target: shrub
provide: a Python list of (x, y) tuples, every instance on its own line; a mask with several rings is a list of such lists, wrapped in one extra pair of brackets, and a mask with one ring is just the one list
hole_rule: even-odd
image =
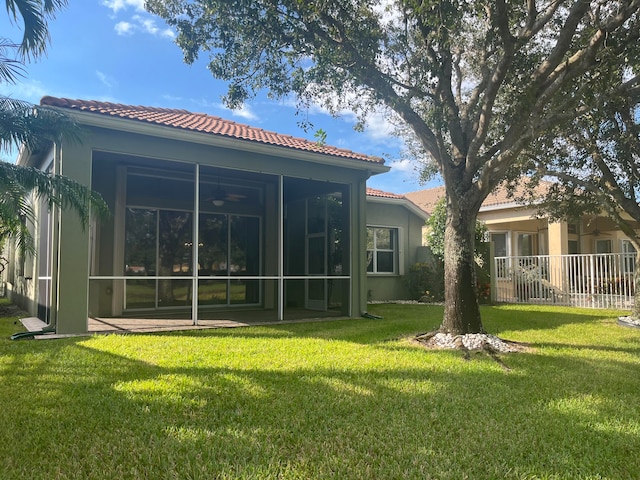
[(444, 272), (443, 263), (437, 259), (432, 263), (416, 263), (410, 267), (409, 276), (409, 290), (411, 297), (417, 300), (423, 297), (427, 297), (430, 302), (440, 302), (444, 300)]

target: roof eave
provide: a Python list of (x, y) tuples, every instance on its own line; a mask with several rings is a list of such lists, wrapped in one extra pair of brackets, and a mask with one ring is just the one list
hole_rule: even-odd
[(36, 152), (32, 152), (23, 145), (21, 145), (17, 156), (16, 163), (18, 166), (40, 168), (44, 159), (49, 155), (54, 145), (52, 142), (49, 146), (41, 151)]
[(394, 198), (380, 197), (369, 195), (367, 197), (367, 201), (371, 201), (375, 203), (381, 203), (391, 205), (397, 205), (402, 206), (406, 208), (417, 216), (421, 218), (426, 221), (430, 215), (419, 207), (409, 200), (405, 198)]

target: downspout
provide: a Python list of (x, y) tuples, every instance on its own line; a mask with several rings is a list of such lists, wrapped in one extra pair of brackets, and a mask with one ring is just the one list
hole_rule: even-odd
[(32, 338), (38, 335), (42, 335), (50, 333), (56, 333), (55, 326), (49, 325), (40, 330), (35, 331), (19, 332), (11, 335), (10, 340), (17, 340), (27, 338)]

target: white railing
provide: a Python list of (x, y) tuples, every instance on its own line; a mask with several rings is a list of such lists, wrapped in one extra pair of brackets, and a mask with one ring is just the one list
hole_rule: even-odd
[(616, 308), (627, 309), (633, 307), (634, 287), (635, 253), (622, 254), (554, 255), (508, 257), (495, 257), (492, 278), (492, 296), (494, 301), (505, 303), (533, 303), (556, 304), (595, 308)]

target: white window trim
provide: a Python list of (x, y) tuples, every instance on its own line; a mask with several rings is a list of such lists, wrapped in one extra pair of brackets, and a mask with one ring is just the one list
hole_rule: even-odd
[[(515, 231), (515, 236), (516, 250), (517, 254), (513, 256), (536, 256), (539, 254), (525, 255), (520, 255), (519, 250), (521, 250), (520, 239), (520, 235), (530, 235), (532, 240), (531, 249), (533, 250), (536, 245), (533, 244), (537, 242), (538, 250), (539, 252), (539, 245), (540, 241), (538, 232), (526, 231)], [(535, 236), (539, 237), (534, 240)]]
[(511, 252), (511, 232), (508, 230), (503, 230), (505, 231), (499, 230), (501, 231), (489, 231), (489, 239), (491, 242), (491, 236), (496, 234), (499, 235), (504, 234), (506, 239), (506, 256), (508, 257), (512, 255)]
[[(594, 250), (593, 250), (595, 254), (602, 254), (613, 253), (613, 249), (614, 245), (612, 239), (595, 239), (594, 242)], [(598, 243), (601, 242), (609, 242), (609, 243), (610, 249), (609, 247), (610, 252), (604, 253), (598, 252)]]
[[(402, 231), (401, 233), (402, 228), (397, 226), (383, 225), (366, 225), (367, 230), (371, 228), (376, 229), (385, 229), (394, 230), (396, 233), (396, 246), (393, 250), (393, 272), (383, 272), (371, 271), (373, 272), (366, 271), (366, 275), (383, 276), (398, 276), (404, 274), (404, 249), (402, 246), (401, 240), (403, 236)], [(368, 247), (365, 251), (369, 252)], [(383, 251), (390, 251), (388, 250), (380, 250)], [(375, 254), (373, 261), (375, 261)]]

